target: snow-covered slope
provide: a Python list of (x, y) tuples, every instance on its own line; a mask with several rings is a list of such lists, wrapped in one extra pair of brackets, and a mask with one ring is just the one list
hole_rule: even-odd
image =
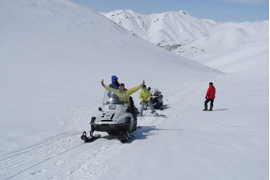
[[(225, 74), (149, 43), (96, 12), (66, 0), (11, 0), (0, 0), (0, 150), (0, 179), (27, 179), (31, 180), (42, 179), (79, 179), (83, 180), (108, 179), (124, 180), (129, 179), (184, 179), (188, 180), (201, 179), (218, 179), (225, 180), (243, 179), (247, 180), (268, 179), (269, 175), (269, 137), (269, 125), (268, 121), (269, 97), (268, 59), (264, 59), (232, 74)], [(101, 79), (105, 79), (105, 84), (109, 84), (111, 75), (117, 75), (120, 82), (126, 83), (126, 88), (137, 86), (145, 79), (147, 86), (156, 87), (162, 91), (164, 98), (164, 111), (157, 111), (168, 116), (168, 118), (153, 116), (145, 110), (146, 117), (138, 118), (138, 124), (143, 127), (132, 133), (137, 138), (130, 143), (122, 144), (115, 137), (101, 131), (101, 138), (91, 144), (84, 144), (80, 138), (81, 132), (90, 130), (89, 122), (92, 116), (98, 115), (104, 91), (100, 84)], [(217, 91), (213, 112), (201, 111), (209, 81), (213, 81)], [(234, 60), (230, 64), (244, 66), (245, 61), (236, 61), (244, 57), (239, 48), (227, 49), (227, 54), (234, 53)], [(260, 43), (251, 43), (254, 48), (248, 49), (256, 61), (259, 54), (264, 57), (268, 56), (266, 51), (261, 51)], [(224, 49), (217, 49), (216, 53), (209, 51), (205, 61), (210, 60), (214, 63), (217, 56), (222, 55)], [(131, 95), (139, 108), (139, 91)], [(225, 59), (220, 59), (217, 63), (221, 69), (226, 65)], [(190, 37), (200, 37), (194, 33), (190, 33)], [(242, 37), (252, 40), (249, 36)]]
[[(190, 15), (186, 11), (169, 12), (158, 14), (151, 14), (149, 15), (139, 14), (129, 10), (119, 10), (108, 13), (101, 13), (123, 27), (144, 39), (154, 44), (158, 45), (183, 56), (190, 58), (211, 67), (213, 67), (227, 73), (237, 72), (254, 66), (253, 65), (268, 58), (267, 54), (269, 47), (268, 38), (269, 40), (269, 21), (265, 21), (245, 22), (241, 23), (231, 22), (222, 23), (204, 19), (198, 19)], [(238, 59), (238, 54), (243, 54), (242, 59)], [(259, 48), (253, 52), (253, 48)], [(256, 61), (252, 60), (256, 55)], [(238, 64), (233, 63), (238, 60)], [(216, 56), (211, 55), (216, 53)], [(244, 63), (239, 61), (246, 61)]]
[(202, 63), (208, 66), (216, 68), (223, 72), (230, 73), (238, 72), (247, 69), (251, 68), (255, 65), (263, 61), (269, 61), (269, 21), (257, 22), (252, 22), (238, 23), (228, 22), (211, 29), (209, 36), (198, 40), (185, 46), (180, 48), (180, 54)]
[[(88, 9), (66, 0), (48, 1), (44, 0), (38, 1), (7, 1), (1, 0), (0, 12), (1, 36), (0, 44), (1, 64), (0, 68), (1, 74), (1, 98), (0, 102), (2, 111), (0, 118), (5, 120), (2, 127), (8, 126), (9, 131), (1, 131), (1, 138), (11, 138), (15, 135), (9, 132), (15, 132), (21, 129), (26, 130), (30, 129), (30, 137), (19, 137), (27, 140), (33, 136), (38, 139), (40, 130), (46, 132), (59, 123), (56, 113), (58, 108), (70, 108), (77, 104), (85, 104), (100, 103), (103, 96), (103, 89), (100, 85), (100, 80), (105, 78), (105, 83), (109, 85), (111, 75), (119, 75), (119, 81), (125, 83), (129, 88), (139, 85), (145, 79), (146, 83), (155, 84), (160, 81), (170, 85), (171, 81), (177, 81), (189, 74), (190, 78), (203, 74), (207, 76), (216, 76), (217, 72), (197, 63), (169, 52), (151, 44), (132, 34), (103, 16)], [(170, 75), (167, 71), (174, 72), (175, 78)], [(2, 139), (1, 143), (11, 143)], [(0, 147), (10, 148), (7, 144)], [(32, 123), (37, 124), (33, 130)], [(156, 73), (148, 73), (154, 70)], [(48, 122), (50, 126), (45, 126)]]

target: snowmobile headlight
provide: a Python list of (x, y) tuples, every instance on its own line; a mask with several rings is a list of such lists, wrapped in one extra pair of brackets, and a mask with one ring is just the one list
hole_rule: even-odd
[(109, 105), (109, 110), (115, 110), (116, 109), (116, 105)]

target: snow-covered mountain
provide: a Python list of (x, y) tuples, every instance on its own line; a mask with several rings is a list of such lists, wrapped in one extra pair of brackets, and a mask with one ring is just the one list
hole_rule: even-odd
[[(67, 0), (0, 0), (0, 174), (0, 179), (7, 179), (11, 180), (24, 179), (34, 180), (39, 179), (75, 179), (85, 180), (106, 179), (129, 180), (146, 179), (184, 179), (188, 180), (205, 179), (233, 180), (240, 179), (250, 180), (268, 179), (269, 175), (269, 58), (269, 51), (264, 49), (270, 45), (265, 43), (268, 39), (261, 36), (261, 41), (254, 41), (247, 32), (241, 37), (251, 41), (242, 49), (236, 46), (229, 49), (223, 48), (209, 36), (215, 51), (209, 51), (205, 54), (203, 63), (209, 61), (216, 64), (218, 71), (212, 66), (207, 66), (163, 49), (146, 41), (96, 12)], [(167, 114), (167, 118), (152, 116), (148, 110), (143, 113), (147, 116), (138, 118), (138, 125), (143, 127), (131, 133), (137, 138), (130, 143), (123, 144), (118, 141), (116, 136), (110, 136), (104, 132), (94, 132), (101, 134), (101, 138), (89, 144), (84, 144), (80, 138), (81, 132), (90, 130), (90, 118), (99, 114), (98, 108), (101, 104), (105, 89), (99, 84), (103, 78), (108, 86), (111, 80), (111, 75), (115, 75), (129, 88), (139, 85), (145, 79), (147, 86), (159, 88), (164, 96), (164, 110), (157, 113)], [(217, 90), (213, 112), (206, 112), (202, 110), (209, 81), (213, 82)], [(203, 33), (190, 33), (189, 38), (197, 38), (196, 42), (200, 42)], [(140, 107), (139, 92), (132, 94), (136, 106)], [(209, 20), (202, 27), (215, 28), (219, 25)], [(219, 71), (228, 67), (241, 67), (226, 74)], [(229, 46), (230, 39), (226, 36), (222, 45)], [(251, 55), (248, 64), (246, 68), (245, 55)], [(229, 60), (225, 59), (224, 55), (234, 56)], [(253, 31), (261, 34), (259, 26)], [(191, 59), (197, 56), (190, 53)]]
[[(147, 15), (143, 14), (139, 14), (130, 10), (118, 10), (108, 13), (100, 13), (143, 39), (173, 52), (192, 59), (209, 66), (214, 67), (222, 71), (229, 73), (242, 70), (251, 67), (259, 61), (261, 61), (269, 56), (258, 57), (255, 62), (249, 58), (255, 56), (251, 53), (242, 58), (246, 65), (243, 67), (242, 65), (235, 67), (230, 62), (236, 61), (233, 57), (239, 57), (233, 53), (228, 54), (228, 51), (237, 51), (237, 52), (248, 49), (253, 52), (251, 49), (260, 46), (261, 51), (264, 52), (268, 51), (269, 27), (269, 21), (261, 21), (237, 23), (235, 22), (217, 22), (207, 19), (199, 19), (192, 16), (185, 11), (169, 12), (164, 13)], [(208, 58), (208, 53), (212, 54), (214, 53), (219, 54), (212, 60)], [(230, 59), (230, 61), (226, 63), (223, 59)], [(221, 68), (218, 64), (225, 64)]]
[(134, 33), (140, 37), (154, 44), (161, 46), (168, 46), (168, 49), (172, 49), (176, 48), (181, 45), (192, 42), (209, 35), (209, 30), (221, 23), (210, 20), (201, 20), (194, 17), (184, 11), (170, 12), (163, 13), (157, 14), (151, 14), (147, 15), (143, 14), (139, 14), (130, 10), (117, 10), (112, 12), (106, 13), (100, 13), (109, 18), (129, 31)]

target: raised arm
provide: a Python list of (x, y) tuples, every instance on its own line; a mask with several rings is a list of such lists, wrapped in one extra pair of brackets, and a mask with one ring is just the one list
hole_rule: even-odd
[(102, 78), (101, 84), (106, 90), (110, 91), (114, 91), (116, 89), (110, 88), (112, 87), (107, 86), (104, 84), (104, 80)]
[(144, 85), (145, 81), (143, 80), (142, 84), (133, 88), (132, 88), (127, 91), (127, 94), (128, 96), (136, 92), (137, 91)]

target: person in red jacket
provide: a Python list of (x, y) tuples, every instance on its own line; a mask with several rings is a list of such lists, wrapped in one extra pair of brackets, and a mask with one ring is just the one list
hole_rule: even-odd
[(204, 103), (205, 108), (204, 111), (207, 111), (208, 109), (208, 105), (207, 105), (210, 100), (210, 107), (209, 111), (212, 111), (213, 107), (214, 100), (216, 91), (214, 85), (213, 87), (213, 83), (211, 82), (209, 83), (209, 87), (208, 89), (205, 97), (206, 99)]

